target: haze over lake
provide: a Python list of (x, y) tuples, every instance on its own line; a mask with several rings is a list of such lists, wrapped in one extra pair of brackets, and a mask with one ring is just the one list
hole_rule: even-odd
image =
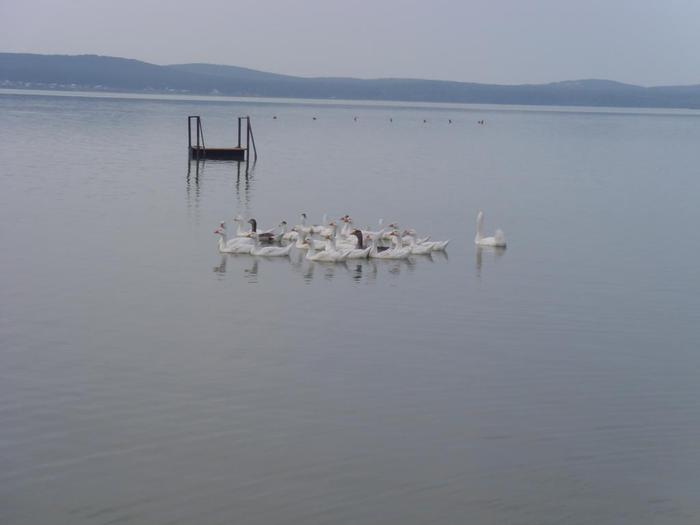
[[(700, 472), (700, 338), (698, 162), (700, 111), (542, 108), (75, 95), (0, 92), (0, 238), (0, 522), (4, 524), (288, 524), (292, 523), (373, 524), (696, 524), (700, 518), (697, 483)], [(451, 242), (446, 255), (331, 265), (218, 254), (213, 229), (239, 212), (270, 228), (284, 219), (294, 225), (303, 210), (313, 222), (350, 213), (358, 225), (375, 227), (379, 217)], [(251, 115), (260, 157), (249, 173), (230, 162), (187, 163), (186, 115), (202, 115), (207, 146), (233, 146), (236, 116)], [(475, 215), (483, 208), (488, 232), (503, 227), (510, 244), (505, 251), (479, 250), (473, 245)]]

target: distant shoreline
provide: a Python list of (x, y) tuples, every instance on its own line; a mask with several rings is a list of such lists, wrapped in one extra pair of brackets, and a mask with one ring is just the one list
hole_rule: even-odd
[(388, 78), (368, 79), (346, 78), (311, 78), (282, 75), (233, 66), (206, 64), (179, 64), (163, 66), (125, 58), (91, 55), (51, 55), (0, 53), (0, 88), (11, 89), (49, 90), (150, 95), (284, 99), (323, 101), (337, 104), (341, 101), (357, 101), (387, 104), (415, 105), (428, 103), (439, 104), (623, 108), (649, 108), (700, 109), (700, 85), (644, 87), (601, 79), (572, 80), (545, 84), (501, 85), (434, 80)]
[(498, 104), (455, 103), (354, 100), (265, 97), (240, 97), (220, 95), (210, 95), (127, 92), (123, 91), (90, 91), (47, 89), (17, 89), (0, 87), (0, 96), (34, 96), (123, 100), (184, 101), (222, 103), (238, 103), (258, 105), (294, 105), (324, 107), (390, 108), (405, 109), (452, 110), (477, 113), (486, 111), (491, 112), (530, 112), (608, 114), (677, 115), (700, 116), (700, 109), (690, 108), (672, 108), (584, 106), (530, 105)]

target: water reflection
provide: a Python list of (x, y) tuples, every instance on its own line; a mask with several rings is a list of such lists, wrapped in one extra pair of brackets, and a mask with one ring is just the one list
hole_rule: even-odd
[(222, 275), (226, 273), (226, 269), (228, 258), (225, 254), (222, 254), (220, 258), (220, 262), (217, 266), (213, 267), (213, 272), (219, 275)]
[(252, 263), (249, 268), (244, 268), (244, 273), (249, 283), (257, 283), (258, 281), (259, 262), (257, 258), (254, 258)]
[[(197, 159), (188, 159), (188, 165), (186, 179), (188, 190), (193, 179), (195, 185), (199, 185), (200, 169), (200, 165), (203, 172), (205, 161)], [(193, 163), (194, 165), (194, 171), (193, 168)]]
[(203, 174), (204, 166), (203, 160), (200, 168), (200, 162), (197, 162), (193, 170), (192, 161), (188, 161), (188, 166), (186, 178), (186, 192), (188, 209), (194, 208), (195, 214), (198, 216), (200, 200), (200, 187), (199, 182), (200, 178), (200, 174)]
[[(506, 249), (505, 247), (488, 247), (476, 246), (476, 264), (477, 276), (481, 278), (481, 271), (483, 263), (484, 253), (488, 256), (494, 261), (501, 257), (505, 253)], [(446, 253), (443, 254), (447, 257)]]
[(375, 283), (381, 274), (393, 278), (414, 273), (423, 262), (434, 264), (449, 260), (443, 252), (429, 255), (413, 256), (407, 259), (397, 260), (369, 259), (345, 261), (336, 263), (330, 262), (318, 262), (310, 261), (305, 258), (305, 251), (295, 249), (289, 257), (270, 258), (258, 257), (245, 254), (222, 254), (219, 264), (212, 269), (220, 277), (227, 273), (227, 263), (232, 259), (251, 262), (243, 267), (243, 273), (248, 283), (258, 283), (260, 265), (287, 265), (293, 273), (299, 275), (306, 284), (311, 284), (316, 277), (326, 281), (338, 279), (349, 278), (352, 283)]
[[(210, 160), (209, 162), (224, 166), (235, 165), (235, 179), (234, 186), (237, 203), (237, 208), (247, 214), (249, 210), (251, 189), (255, 171), (256, 161), (249, 162), (216, 160)], [(186, 179), (186, 188), (188, 207), (194, 206), (195, 210), (199, 210), (200, 198), (200, 184), (204, 179), (204, 173), (207, 162), (205, 159), (189, 159), (187, 168)]]
[[(244, 210), (245, 214), (249, 216), (249, 211), (251, 187), (251, 182), (253, 178), (256, 161), (251, 163), (247, 162), (236, 162), (236, 180), (235, 185), (237, 204), (237, 209)], [(243, 176), (242, 192), (241, 189), (241, 176)]]

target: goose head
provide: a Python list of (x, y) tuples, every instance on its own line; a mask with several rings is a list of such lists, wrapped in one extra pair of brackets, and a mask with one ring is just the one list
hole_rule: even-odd
[(255, 232), (257, 231), (257, 221), (254, 219), (252, 218), (247, 221), (251, 226), (252, 231)]
[(364, 247), (363, 236), (361, 231), (357, 229), (354, 229), (351, 233), (351, 235), (355, 236), (357, 239), (357, 244), (358, 248), (363, 249)]

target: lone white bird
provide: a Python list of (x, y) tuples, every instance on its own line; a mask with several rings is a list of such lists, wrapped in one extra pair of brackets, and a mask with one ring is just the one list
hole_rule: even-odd
[(479, 210), (477, 214), (477, 224), (476, 229), (475, 244), (479, 246), (502, 247), (506, 247), (506, 243), (505, 236), (502, 230), (496, 229), (494, 236), (488, 237), (483, 237), (483, 218), (484, 216), (483, 211)]

